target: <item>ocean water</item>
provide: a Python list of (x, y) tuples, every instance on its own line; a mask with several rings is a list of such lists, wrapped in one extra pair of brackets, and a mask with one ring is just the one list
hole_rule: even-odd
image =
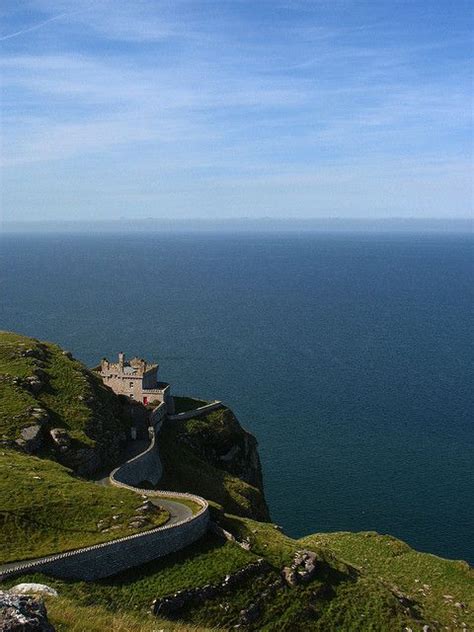
[(474, 562), (472, 379), (473, 238), (459, 235), (335, 234), (281, 234), (57, 235), (5, 235), (0, 242), (0, 327), (59, 342), (89, 365), (120, 351), (159, 360), (161, 378), (171, 382), (175, 393), (222, 399), (236, 412), (242, 424), (257, 436), (263, 465), (266, 491), (273, 519), (294, 537), (317, 531), (373, 530), (398, 536), (418, 549)]

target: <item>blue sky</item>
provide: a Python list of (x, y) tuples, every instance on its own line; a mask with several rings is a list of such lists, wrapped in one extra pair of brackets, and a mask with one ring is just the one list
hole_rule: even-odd
[(465, 0), (114, 0), (8, 0), (1, 3), (2, 147), (2, 216), (4, 220), (172, 217), (467, 217), (472, 204), (472, 52), (473, 2)]

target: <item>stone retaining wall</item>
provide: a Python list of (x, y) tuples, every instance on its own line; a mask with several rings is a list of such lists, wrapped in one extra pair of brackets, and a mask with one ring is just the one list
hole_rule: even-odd
[(153, 485), (157, 485), (162, 475), (162, 466), (156, 441), (156, 437), (160, 430), (166, 415), (166, 405), (162, 402), (151, 414), (151, 443), (145, 451), (114, 470), (110, 476), (111, 483), (115, 485), (120, 484), (136, 488), (141, 482), (148, 481)]
[(164, 418), (159, 406), (154, 417), (152, 413), (153, 433), (150, 445), (144, 452), (112, 472), (109, 479), (112, 484), (147, 496), (180, 498), (191, 500), (198, 504), (201, 508), (196, 514), (177, 523), (165, 525), (136, 534), (108, 542), (31, 561), (0, 567), (0, 579), (27, 573), (40, 572), (61, 578), (90, 581), (106, 577), (177, 551), (193, 543), (205, 534), (209, 525), (209, 513), (207, 501), (195, 495), (182, 493), (162, 491), (152, 491), (135, 487), (132, 483), (150, 479), (152, 468), (157, 466), (161, 473), (161, 464), (155, 440)]
[(222, 401), (215, 400), (215, 401), (195, 409), (172, 415), (168, 415), (168, 419), (174, 421), (191, 419), (191, 418), (204, 415), (223, 406)]

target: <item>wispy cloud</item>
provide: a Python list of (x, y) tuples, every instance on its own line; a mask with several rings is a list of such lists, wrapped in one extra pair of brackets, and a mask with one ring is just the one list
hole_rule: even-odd
[[(284, 187), (286, 205), (291, 206), (290, 187), (307, 189), (304, 203), (309, 210), (311, 193), (327, 202), (323, 188), (345, 187), (348, 205), (357, 177), (368, 187), (368, 174), (380, 160), (385, 165), (383, 182), (397, 165), (408, 161), (419, 174), (438, 152), (446, 165), (458, 164), (461, 173), (469, 157), (470, 89), (464, 31), (415, 41), (390, 19), (329, 20), (326, 3), (259, 3), (172, 0), (157, 3), (149, 1), (32, 0), (10, 20), (10, 31), (3, 35), (5, 54), (0, 61), (3, 89), (2, 153), (5, 166), (21, 170), (40, 169), (52, 175), (74, 161), (80, 182), (87, 163), (97, 157), (114, 165), (119, 155), (131, 180), (137, 181), (137, 166), (147, 174), (168, 173), (168, 181), (204, 196), (202, 182), (219, 191), (247, 186), (260, 191)], [(40, 198), (39, 185), (28, 182), (32, 199)], [(426, 178), (440, 181), (443, 172), (431, 168)], [(411, 184), (426, 192), (427, 187), (418, 176)], [(386, 185), (380, 199), (397, 189)], [(12, 207), (15, 196), (7, 192), (6, 203)], [(399, 169), (391, 178), (400, 187)], [(370, 192), (377, 199), (375, 177)], [(454, 182), (450, 169), (444, 177)]]

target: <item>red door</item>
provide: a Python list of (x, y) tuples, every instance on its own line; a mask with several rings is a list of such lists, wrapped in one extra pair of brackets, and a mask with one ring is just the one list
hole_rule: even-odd
[(148, 399), (145, 395), (145, 397), (143, 397), (143, 401), (144, 405), (147, 405), (148, 403)]

